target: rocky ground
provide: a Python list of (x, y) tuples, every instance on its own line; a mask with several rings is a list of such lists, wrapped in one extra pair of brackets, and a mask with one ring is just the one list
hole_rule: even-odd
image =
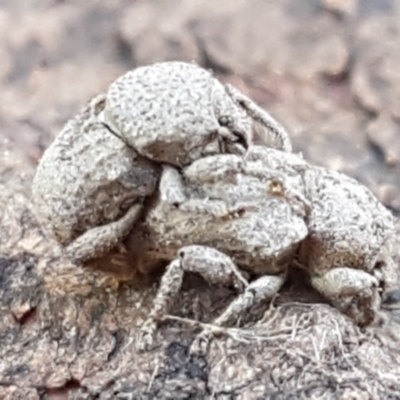
[[(75, 0), (0, 0), (0, 223), (0, 399), (134, 399), (138, 398), (295, 399), (307, 398), (358, 399), (400, 399), (400, 329), (393, 314), (387, 311), (383, 325), (361, 330), (326, 304), (315, 303), (313, 295), (292, 283), (258, 324), (249, 331), (229, 331), (214, 341), (207, 358), (187, 358), (187, 346), (193, 337), (193, 329), (184, 322), (167, 324), (160, 333), (160, 347), (151, 353), (137, 355), (133, 339), (147, 312), (155, 288), (142, 289), (103, 274), (82, 270), (59, 258), (50, 244), (41, 237), (29, 209), (30, 185), (39, 157), (66, 121), (78, 111), (90, 97), (104, 91), (116, 77), (135, 66), (169, 60), (193, 61), (213, 70), (222, 80), (235, 84), (273, 114), (290, 130), (295, 146), (309, 161), (345, 172), (367, 185), (396, 216), (400, 211), (400, 73), (400, 4), (394, 0), (304, 0), (213, 2), (189, 0), (137, 1)], [(193, 277), (187, 280), (176, 311), (180, 317), (208, 320), (221, 310), (232, 294), (223, 290), (215, 291)]]

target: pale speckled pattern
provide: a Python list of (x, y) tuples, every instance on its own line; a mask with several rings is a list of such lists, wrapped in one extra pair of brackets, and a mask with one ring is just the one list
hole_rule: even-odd
[[(91, 101), (86, 108), (67, 124), (44, 154), (37, 169), (32, 188), (32, 201), (37, 218), (48, 236), (53, 238), (63, 245), (67, 245), (89, 230), (118, 220), (134, 205), (153, 193), (158, 181), (159, 167), (140, 156), (112, 133), (99, 121), (98, 116), (104, 106), (106, 96), (100, 95)], [(86, 250), (91, 253), (96, 240), (92, 236)], [(130, 231), (131, 225), (128, 231), (124, 232), (119, 239), (123, 238)], [(115, 245), (115, 237), (110, 239)], [(88, 258), (83, 254), (83, 258)]]
[[(148, 212), (144, 221), (136, 226), (128, 240), (128, 251), (134, 253), (140, 269), (146, 271), (162, 261), (172, 260), (164, 275), (151, 313), (137, 342), (140, 349), (150, 349), (154, 344), (154, 338), (158, 320), (171, 310), (172, 301), (180, 289), (184, 271), (196, 272), (213, 284), (231, 285), (246, 290), (213, 322), (217, 325), (236, 321), (256, 304), (271, 298), (282, 286), (288, 268), (295, 255), (299, 245), (308, 233), (304, 219), (308, 204), (302, 202), (301, 177), (296, 171), (297, 167), (305, 167), (306, 163), (291, 153), (275, 153), (281, 160), (276, 160), (263, 152), (263, 148), (253, 147), (245, 157), (231, 154), (224, 154), (206, 157), (194, 162), (182, 171), (182, 175), (172, 167), (165, 168), (161, 178), (158, 200)], [(248, 285), (237, 267), (261, 278)], [(299, 187), (299, 198), (290, 198), (291, 190), (286, 197), (286, 189), (292, 186)], [(203, 335), (195, 342), (208, 342)], [(296, 162), (292, 169), (289, 160), (294, 158)]]
[[(394, 231), (394, 220), (391, 213), (379, 202), (369, 189), (359, 183), (354, 179), (340, 173), (319, 167), (313, 167), (304, 172), (304, 178), (307, 190), (307, 195), (311, 203), (311, 211), (308, 222), (311, 246), (307, 245), (307, 252), (304, 256), (304, 262), (310, 270), (325, 271), (337, 266), (344, 266), (352, 268), (359, 268), (371, 272), (382, 253), (382, 246), (392, 236), (388, 234)], [(323, 251), (319, 251), (318, 241), (323, 247)]]
[[(278, 273), (285, 269), (288, 261), (292, 258), (298, 243), (307, 236), (307, 228), (304, 221), (305, 205), (290, 201), (280, 193), (274, 194), (270, 187), (271, 182), (282, 180), (283, 189), (293, 186), (301, 188), (301, 176), (288, 169), (285, 177), (285, 165), (282, 161), (283, 169), (279, 170), (274, 163), (269, 164), (269, 159), (257, 159), (251, 151), (246, 157), (229, 154), (210, 156), (196, 161), (184, 169), (180, 179), (177, 170), (173, 179), (173, 168), (166, 171), (161, 178), (159, 200), (148, 212), (145, 219), (129, 237), (131, 251), (138, 250), (142, 256), (142, 269), (147, 270), (147, 264), (152, 264), (159, 259), (169, 260), (173, 258), (180, 247), (197, 244), (213, 247), (231, 256), (239, 266), (258, 274)], [(293, 158), (294, 154), (282, 152), (282, 157)], [(176, 202), (177, 197), (185, 200)]]
[(269, 134), (281, 140), (281, 146), (290, 151), (290, 141), (286, 131), (271, 117), (238, 92), (241, 97), (235, 99), (224, 86), (207, 71), (193, 64), (178, 62), (166, 62), (138, 68), (122, 76), (111, 85), (107, 94), (94, 98), (83, 111), (69, 121), (44, 154), (38, 167), (32, 188), (32, 200), (37, 218), (47, 235), (66, 247), (66, 252), (75, 262), (84, 263), (104, 257), (104, 261), (119, 264), (120, 260), (106, 255), (115, 250), (133, 227), (143, 211), (143, 207), (139, 207), (155, 190), (160, 174), (160, 162), (181, 166), (209, 154), (228, 153), (243, 154), (253, 139), (253, 125), (256, 121), (264, 127), (263, 139), (267, 140)]
[[(384, 291), (394, 283), (395, 270), (391, 256), (394, 227), (393, 217), (363, 185), (342, 174), (308, 164), (302, 157), (292, 153), (290, 141), (285, 130), (264, 111), (232, 86), (224, 86), (207, 71), (192, 64), (173, 62), (156, 64), (129, 72), (112, 84), (107, 94), (97, 97), (76, 117), (70, 121), (43, 156), (33, 183), (32, 198), (38, 219), (46, 232), (65, 247), (69, 256), (80, 264), (95, 260), (112, 265), (115, 271), (121, 265), (147, 274), (160, 265), (169, 263), (148, 321), (143, 327), (140, 345), (151, 347), (158, 320), (169, 312), (185, 271), (197, 272), (212, 283), (232, 285), (243, 291), (214, 323), (218, 325), (236, 321), (257, 302), (264, 301), (274, 295), (284, 282), (287, 270), (294, 262), (308, 271), (312, 285), (362, 326), (374, 320)], [(264, 125), (264, 146), (253, 145), (254, 123)], [(269, 134), (279, 140), (281, 150), (265, 146)], [(247, 284), (248, 275), (257, 279)]]
[(395, 238), (394, 217), (376, 198), (369, 189), (346, 175), (319, 167), (314, 167), (306, 170), (304, 174), (305, 185), (311, 205), (311, 212), (308, 218), (309, 237), (302, 243), (300, 250), (300, 261), (310, 273), (312, 277), (311, 282), (314, 287), (327, 297), (340, 309), (352, 317), (362, 326), (371, 322), (379, 308), (382, 294), (395, 287), (397, 280), (397, 269), (391, 257), (393, 253), (392, 245)]
[[(253, 124), (257, 119), (266, 129), (265, 136), (271, 135), (281, 141), (280, 146), (286, 150), (292, 150), (287, 132), (267, 113), (255, 105), (236, 89), (226, 87), (206, 70), (194, 64), (179, 62), (166, 62), (138, 68), (123, 75), (111, 85), (107, 94), (107, 103), (104, 113), (105, 122), (114, 130), (120, 134), (126, 142), (140, 153), (154, 160), (182, 166), (206, 155), (222, 153), (236, 153), (243, 152), (243, 145), (247, 146), (253, 139)], [(252, 113), (247, 110), (250, 106)]]
[(211, 156), (195, 161), (180, 173), (172, 167), (164, 169), (157, 201), (147, 213), (146, 218), (131, 234), (128, 240), (128, 248), (139, 262), (141, 270), (150, 269), (156, 262), (173, 260), (164, 277), (155, 304), (155, 310), (144, 327), (141, 346), (145, 348), (151, 347), (157, 319), (170, 310), (171, 298), (180, 288), (183, 272), (189, 270), (186, 266), (190, 260), (190, 254), (184, 249), (193, 244), (204, 246), (202, 261), (197, 263), (196, 271), (214, 283), (221, 281), (219, 274), (227, 267), (205, 272), (204, 265), (215, 266), (212, 249), (216, 249), (230, 256), (235, 265), (260, 277), (253, 282), (258, 290), (249, 286), (214, 324), (237, 320), (240, 316), (231, 313), (246, 311), (261, 298), (254, 293), (264, 293), (263, 300), (271, 298), (282, 285), (287, 269), (295, 259), (310, 274), (311, 284), (341, 310), (362, 326), (373, 321), (379, 308), (382, 292), (393, 284), (395, 271), (391, 258), (391, 243), (395, 233), (393, 217), (367, 188), (343, 174), (310, 165), (298, 155), (260, 146), (252, 146), (245, 156), (226, 154)]

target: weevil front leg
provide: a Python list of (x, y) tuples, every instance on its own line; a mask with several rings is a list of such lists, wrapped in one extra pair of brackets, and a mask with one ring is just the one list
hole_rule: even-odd
[(284, 127), (280, 124), (268, 113), (246, 96), (237, 89), (231, 85), (227, 84), (226, 89), (228, 93), (236, 103), (240, 105), (248, 114), (251, 118), (258, 122), (270, 132), (275, 137), (279, 140), (281, 145), (279, 149), (288, 152), (292, 152), (292, 144), (288, 133)]
[(126, 213), (123, 217), (116, 221), (103, 226), (96, 227), (89, 230), (79, 237), (66, 248), (66, 255), (76, 263), (84, 263), (93, 259), (102, 257), (118, 245), (129, 233), (140, 217), (143, 208), (143, 204), (134, 204)]
[(231, 259), (226, 255), (212, 248), (204, 246), (193, 245), (184, 247), (178, 252), (178, 257), (169, 264), (161, 280), (161, 283), (154, 302), (153, 307), (147, 320), (142, 327), (137, 343), (138, 350), (147, 350), (153, 347), (158, 322), (171, 310), (174, 301), (181, 288), (184, 274), (186, 272), (196, 272), (212, 284), (227, 286), (231, 286), (240, 291), (241, 291), (247, 286), (247, 282)]
[(372, 275), (364, 271), (345, 267), (331, 269), (322, 276), (315, 276), (311, 277), (311, 283), (314, 288), (331, 301), (333, 305), (341, 311), (355, 320), (357, 324), (362, 326), (367, 325), (375, 319), (376, 313), (379, 308), (381, 302), (378, 279)]
[[(275, 275), (263, 276), (253, 282), (246, 287), (245, 291), (232, 301), (223, 313), (213, 321), (210, 325), (219, 327), (233, 325), (239, 321), (247, 313), (261, 304), (270, 300), (281, 288), (285, 280), (285, 274), (281, 274), (279, 275)], [(214, 332), (212, 328), (206, 328), (196, 337), (190, 348), (190, 352), (194, 354), (205, 354), (207, 351)]]

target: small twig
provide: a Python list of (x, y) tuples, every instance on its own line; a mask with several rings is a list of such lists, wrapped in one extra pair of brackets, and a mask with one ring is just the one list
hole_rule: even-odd
[(235, 340), (242, 342), (248, 343), (252, 340), (277, 340), (285, 338), (292, 332), (292, 328), (286, 328), (278, 330), (271, 331), (264, 335), (249, 331), (244, 329), (236, 328), (228, 328), (208, 323), (200, 322), (185, 318), (169, 315), (165, 315), (164, 320), (176, 321), (183, 323), (188, 324), (193, 327), (200, 327), (210, 331), (214, 334), (218, 334), (230, 336)]
[(148, 394), (149, 393), (151, 389), (153, 383), (158, 372), (159, 368), (159, 364), (157, 363), (151, 376), (150, 379), (147, 389)]

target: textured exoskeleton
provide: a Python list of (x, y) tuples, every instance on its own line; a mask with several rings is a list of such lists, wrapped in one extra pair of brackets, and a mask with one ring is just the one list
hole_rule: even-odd
[[(311, 285), (362, 326), (373, 321), (380, 304), (382, 293), (391, 283), (394, 269), (390, 253), (394, 230), (393, 217), (367, 188), (345, 175), (307, 164), (300, 156), (264, 147), (252, 146), (244, 157), (233, 155), (216, 155), (197, 160), (180, 173), (172, 167), (165, 166), (154, 204), (129, 237), (128, 248), (143, 271), (150, 270), (159, 262), (169, 263), (164, 276), (151, 314), (143, 329), (142, 345), (147, 348), (152, 343), (157, 320), (170, 310), (171, 300), (179, 290), (185, 270), (197, 272), (214, 284), (231, 285), (245, 290), (213, 324), (220, 325), (236, 321), (243, 312), (255, 304), (270, 298), (278, 291), (284, 281), (287, 270), (296, 258), (309, 274)], [(248, 270), (255, 279), (248, 285), (240, 270)]]
[(253, 140), (256, 123), (264, 127), (264, 140), (269, 136), (279, 141), (278, 148), (291, 152), (291, 142), (285, 129), (267, 113), (231, 85), (224, 85), (206, 70), (194, 64), (179, 62), (164, 62), (134, 69), (118, 79), (111, 85), (107, 94), (107, 104), (104, 111), (104, 122), (130, 146), (150, 159), (178, 166), (183, 166), (206, 155), (224, 153), (234, 153), (241, 154)]
[(37, 169), (32, 188), (32, 201), (37, 218), (47, 235), (67, 247), (70, 256), (77, 261), (82, 262), (106, 253), (128, 234), (141, 212), (143, 200), (155, 191), (159, 178), (160, 167), (141, 156), (110, 132), (98, 118), (105, 105), (105, 95), (100, 95), (92, 100), (85, 109), (67, 124), (44, 154)]
[[(223, 85), (207, 71), (193, 64), (178, 62), (166, 62), (138, 68), (124, 75), (111, 85), (107, 95), (101, 95), (92, 100), (86, 108), (68, 123), (46, 151), (38, 167), (32, 188), (32, 197), (35, 213), (46, 233), (65, 247), (68, 255), (77, 262), (84, 263), (105, 256), (126, 237), (143, 211), (143, 205), (156, 188), (160, 175), (160, 161), (180, 166), (209, 154), (226, 153), (242, 154), (252, 141), (255, 123), (264, 126), (263, 141), (270, 134), (280, 141), (279, 146), (288, 151), (292, 148), (286, 132), (274, 119), (233, 87)], [(105, 258), (105, 264), (112, 258)]]
[[(125, 264), (127, 268), (149, 272), (162, 264), (168, 265), (151, 314), (143, 329), (143, 346), (151, 345), (158, 320), (170, 310), (171, 300), (180, 288), (184, 271), (196, 271), (212, 283), (235, 286), (241, 293), (214, 323), (219, 326), (237, 320), (244, 311), (274, 295), (283, 284), (287, 270), (294, 261), (309, 273), (311, 284), (337, 307), (363, 326), (375, 318), (383, 293), (394, 281), (395, 270), (391, 256), (394, 227), (393, 217), (367, 188), (345, 175), (309, 164), (299, 156), (290, 152), (291, 146), (286, 131), (274, 120), (235, 88), (223, 85), (208, 72), (192, 64), (173, 62), (139, 68), (125, 75), (112, 84), (107, 94), (93, 99), (85, 109), (68, 123), (45, 153), (39, 165), (32, 187), (32, 198), (36, 214), (46, 233), (65, 247), (68, 255), (78, 263), (99, 263), (114, 271)], [(269, 133), (280, 141), (278, 149), (253, 145), (256, 123), (264, 126), (263, 144)], [(252, 280), (249, 284), (241, 271), (248, 271)]]
[(312, 285), (344, 313), (350, 316), (360, 325), (366, 325), (373, 321), (381, 303), (382, 294), (396, 285), (397, 279), (396, 267), (392, 259), (395, 228), (393, 215), (377, 199), (368, 189), (357, 181), (343, 174), (320, 167), (313, 166), (303, 173), (307, 198), (310, 202), (310, 213), (307, 219), (309, 235), (300, 247), (299, 260), (310, 274)]

